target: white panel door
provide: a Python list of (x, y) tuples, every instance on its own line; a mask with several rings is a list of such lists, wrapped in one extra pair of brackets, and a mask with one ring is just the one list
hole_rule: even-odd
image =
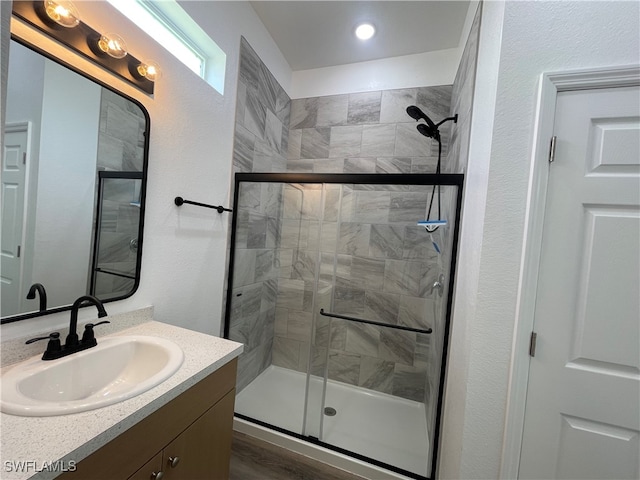
[(21, 287), (21, 271), (22, 267), (20, 253), (23, 234), (25, 191), (25, 165), (28, 136), (28, 128), (25, 123), (24, 126), (7, 128), (5, 132), (2, 160), (1, 205), (2, 221), (0, 259), (1, 316), (12, 315), (20, 312), (22, 296)]
[(557, 137), (555, 161), (550, 165), (535, 313), (535, 330), (538, 334), (535, 356), (531, 358), (519, 479), (639, 479), (640, 472), (640, 88), (634, 87), (560, 92), (557, 98), (554, 133)]

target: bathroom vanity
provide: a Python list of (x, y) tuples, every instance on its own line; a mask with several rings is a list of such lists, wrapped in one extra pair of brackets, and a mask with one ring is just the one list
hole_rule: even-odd
[[(243, 347), (238, 343), (154, 321), (146, 322), (115, 332), (101, 338), (141, 335), (169, 339), (184, 351), (184, 362), (173, 375), (157, 386), (132, 398), (105, 407), (73, 414), (41, 417), (1, 414), (1, 479), (59, 479), (67, 480), (110, 479), (152, 479), (199, 478), (228, 479), (235, 394), (237, 359)], [(10, 369), (13, 365), (6, 365), (2, 370)], [(119, 321), (114, 317), (111, 326)]]

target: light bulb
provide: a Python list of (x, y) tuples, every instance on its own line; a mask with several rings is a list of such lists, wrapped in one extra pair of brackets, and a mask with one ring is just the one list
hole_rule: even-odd
[(136, 70), (139, 75), (153, 82), (154, 82), (161, 77), (161, 71), (158, 64), (153, 61), (145, 61), (137, 66)]
[(127, 49), (125, 41), (119, 35), (111, 33), (102, 34), (97, 44), (99, 49), (103, 52), (114, 58), (119, 59), (124, 58), (127, 54)]
[(72, 2), (65, 0), (61, 0), (57, 1), (53, 0), (44, 0), (44, 6), (47, 17), (59, 25), (68, 28), (76, 27), (80, 23), (80, 19), (78, 11)]
[(356, 28), (355, 33), (358, 38), (362, 40), (367, 40), (373, 37), (375, 33), (375, 27), (372, 25), (367, 23), (363, 23)]

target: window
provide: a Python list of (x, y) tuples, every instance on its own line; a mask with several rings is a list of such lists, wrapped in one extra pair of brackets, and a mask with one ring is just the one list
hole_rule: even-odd
[(224, 81), (226, 62), (226, 55), (182, 8), (174, 0), (158, 2), (147, 0), (107, 0), (111, 4), (193, 71), (205, 80), (220, 93), (224, 94)]

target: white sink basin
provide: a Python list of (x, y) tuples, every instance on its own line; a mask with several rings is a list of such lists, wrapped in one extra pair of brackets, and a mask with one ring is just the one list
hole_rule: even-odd
[(98, 346), (55, 360), (43, 361), (39, 355), (9, 368), (1, 377), (1, 397), (0, 410), (5, 413), (24, 416), (49, 416), (76, 413), (111, 405), (138, 395), (160, 384), (176, 372), (183, 362), (184, 354), (175, 343), (162, 338), (142, 336), (118, 336), (98, 339)]

